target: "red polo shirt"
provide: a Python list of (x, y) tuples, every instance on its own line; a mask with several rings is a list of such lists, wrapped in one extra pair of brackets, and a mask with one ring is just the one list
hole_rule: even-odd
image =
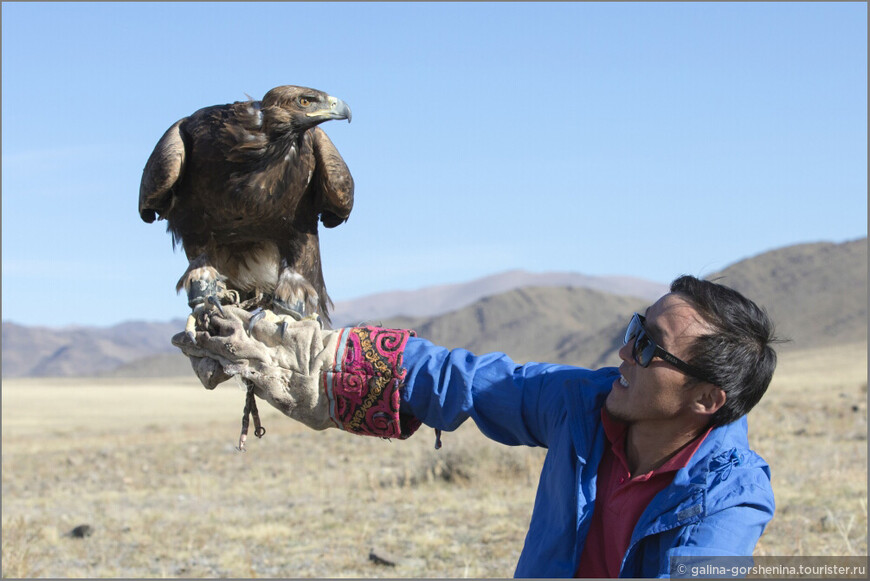
[(601, 414), (604, 431), (610, 445), (606, 445), (597, 474), (597, 495), (590, 528), (575, 576), (586, 578), (618, 578), (623, 559), (629, 547), (632, 533), (641, 515), (655, 495), (671, 483), (676, 472), (687, 465), (692, 456), (709, 433), (712, 427), (684, 447), (657, 469), (644, 474), (630, 475), (625, 450), (625, 442), (628, 424), (611, 419), (602, 407)]

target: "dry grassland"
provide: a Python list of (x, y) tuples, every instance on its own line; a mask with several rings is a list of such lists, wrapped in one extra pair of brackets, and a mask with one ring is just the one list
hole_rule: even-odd
[(867, 555), (867, 434), (867, 345), (857, 345), (786, 354), (782, 356), (770, 390), (749, 417), (751, 445), (770, 463), (777, 506), (776, 514), (757, 547), (757, 555)]
[[(260, 413), (268, 433), (261, 441), (250, 436), (247, 454), (234, 451), (245, 394), (231, 384), (208, 393), (192, 378), (173, 380), (7, 380), (2, 385), (2, 574), (9, 577), (510, 577), (525, 536), (543, 451), (500, 446), (483, 438), (470, 423), (444, 437), (444, 448), (435, 452), (433, 431), (425, 428), (406, 442), (353, 437), (334, 430), (313, 433), (262, 404)], [(783, 355), (772, 389), (750, 417), (750, 441), (772, 466), (778, 512), (758, 546), (758, 555), (867, 555), (867, 346), (844, 348)], [(94, 533), (85, 539), (66, 536), (78, 524), (90, 524)], [(368, 558), (371, 550), (393, 564), (378, 564)]]

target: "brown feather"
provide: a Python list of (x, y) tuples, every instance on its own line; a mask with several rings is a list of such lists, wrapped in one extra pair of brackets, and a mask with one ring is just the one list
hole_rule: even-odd
[[(331, 228), (346, 220), (353, 206), (353, 180), (342, 157), (318, 124), (331, 118), (350, 118), (345, 105), (322, 92), (302, 87), (284, 86), (270, 90), (261, 102), (251, 100), (201, 109), (175, 123), (161, 138), (145, 166), (140, 187), (139, 210), (142, 220), (166, 219), (174, 241), (181, 242), (189, 261), (205, 255), (207, 262), (227, 278), (227, 285), (241, 292), (274, 292), (281, 269), (290, 268), (302, 275), (318, 292), (319, 312), (327, 321), (330, 302), (323, 280), (317, 225), (318, 219)], [(314, 106), (326, 110), (337, 102), (346, 112), (318, 118), (308, 115)], [(276, 264), (265, 266), (266, 257)]]

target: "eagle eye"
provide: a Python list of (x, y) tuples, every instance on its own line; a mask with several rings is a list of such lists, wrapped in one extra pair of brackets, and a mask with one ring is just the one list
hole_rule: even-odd
[(308, 107), (311, 103), (311, 99), (308, 97), (301, 97), (299, 101), (300, 105), (303, 107)]

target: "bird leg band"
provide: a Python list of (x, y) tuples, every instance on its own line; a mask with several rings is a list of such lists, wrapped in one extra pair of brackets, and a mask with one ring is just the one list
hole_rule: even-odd
[(226, 291), (226, 286), (221, 281), (214, 279), (194, 279), (190, 281), (190, 286), (188, 292), (188, 304), (192, 309), (205, 302), (207, 297), (211, 295), (221, 295), (222, 291)]

